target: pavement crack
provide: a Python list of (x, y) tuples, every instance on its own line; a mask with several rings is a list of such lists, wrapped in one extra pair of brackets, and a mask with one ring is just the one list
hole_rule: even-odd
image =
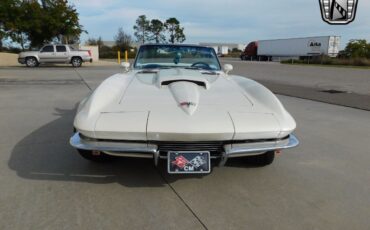
[(94, 91), (92, 89), (85, 80), (79, 72), (75, 69), (74, 70), (77, 75), (86, 86), (90, 91)]
[(198, 221), (203, 227), (204, 229), (208, 230), (207, 226), (204, 223), (192, 209), (181, 196), (175, 189), (168, 181), (164, 176), (159, 170), (160, 169), (156, 168), (157, 171), (160, 176), (163, 180), (170, 188), (173, 192), (180, 200), (184, 205)]

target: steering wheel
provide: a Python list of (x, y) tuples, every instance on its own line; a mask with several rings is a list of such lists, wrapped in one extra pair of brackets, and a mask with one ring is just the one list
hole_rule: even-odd
[(211, 69), (209, 64), (204, 62), (196, 62), (192, 64), (191, 67), (200, 67), (206, 69)]

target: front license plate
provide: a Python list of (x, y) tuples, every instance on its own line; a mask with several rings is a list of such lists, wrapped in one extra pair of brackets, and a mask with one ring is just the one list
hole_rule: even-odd
[(211, 169), (210, 164), (210, 152), (177, 152), (172, 151), (168, 152), (168, 173), (173, 174), (203, 174), (210, 173)]

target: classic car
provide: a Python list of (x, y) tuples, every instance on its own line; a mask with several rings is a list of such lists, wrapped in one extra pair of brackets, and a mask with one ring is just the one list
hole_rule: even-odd
[(140, 47), (132, 68), (128, 62), (121, 63), (124, 68), (121, 73), (116, 74), (103, 81), (99, 87), (79, 104), (74, 122), (75, 132), (69, 142), (84, 158), (94, 161), (103, 161), (116, 157), (153, 158), (155, 166), (162, 159), (167, 161), (167, 169), (169, 174), (202, 173), (209, 173), (213, 165), (223, 166), (229, 158), (242, 157), (254, 157), (261, 166), (269, 165), (273, 162), (275, 153), (298, 145), (298, 140), (292, 133), (296, 127), (295, 121), (272, 92), (257, 82), (242, 76), (230, 75), (233, 68), (230, 64), (225, 64), (223, 70), (213, 48), (191, 45), (161, 45), (149, 44)]

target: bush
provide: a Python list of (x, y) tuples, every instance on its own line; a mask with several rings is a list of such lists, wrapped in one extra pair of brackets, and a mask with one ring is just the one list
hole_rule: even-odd
[(356, 58), (358, 59), (353, 59), (352, 62), (353, 64), (351, 65), (360, 66), (370, 66), (370, 61), (368, 59), (362, 58)]
[[(104, 59), (117, 59), (117, 47), (114, 47), (102, 46), (99, 51), (99, 58)], [(131, 58), (135, 58), (136, 54), (136, 52), (129, 52), (128, 54), (128, 58), (133, 59)], [(121, 52), (121, 59), (124, 58), (124, 52)]]
[(99, 58), (108, 59), (117, 58), (117, 52), (113, 51), (114, 50), (110, 47), (106, 46), (102, 46), (99, 50)]
[(0, 49), (1, 52), (14, 53), (18, 54), (19, 53), (22, 51), (20, 48), (16, 47), (2, 47), (1, 51)]
[(240, 58), (241, 52), (242, 51), (235, 51), (233, 48), (233, 51), (228, 53), (227, 55), (223, 55), (222, 57), (238, 58)]

